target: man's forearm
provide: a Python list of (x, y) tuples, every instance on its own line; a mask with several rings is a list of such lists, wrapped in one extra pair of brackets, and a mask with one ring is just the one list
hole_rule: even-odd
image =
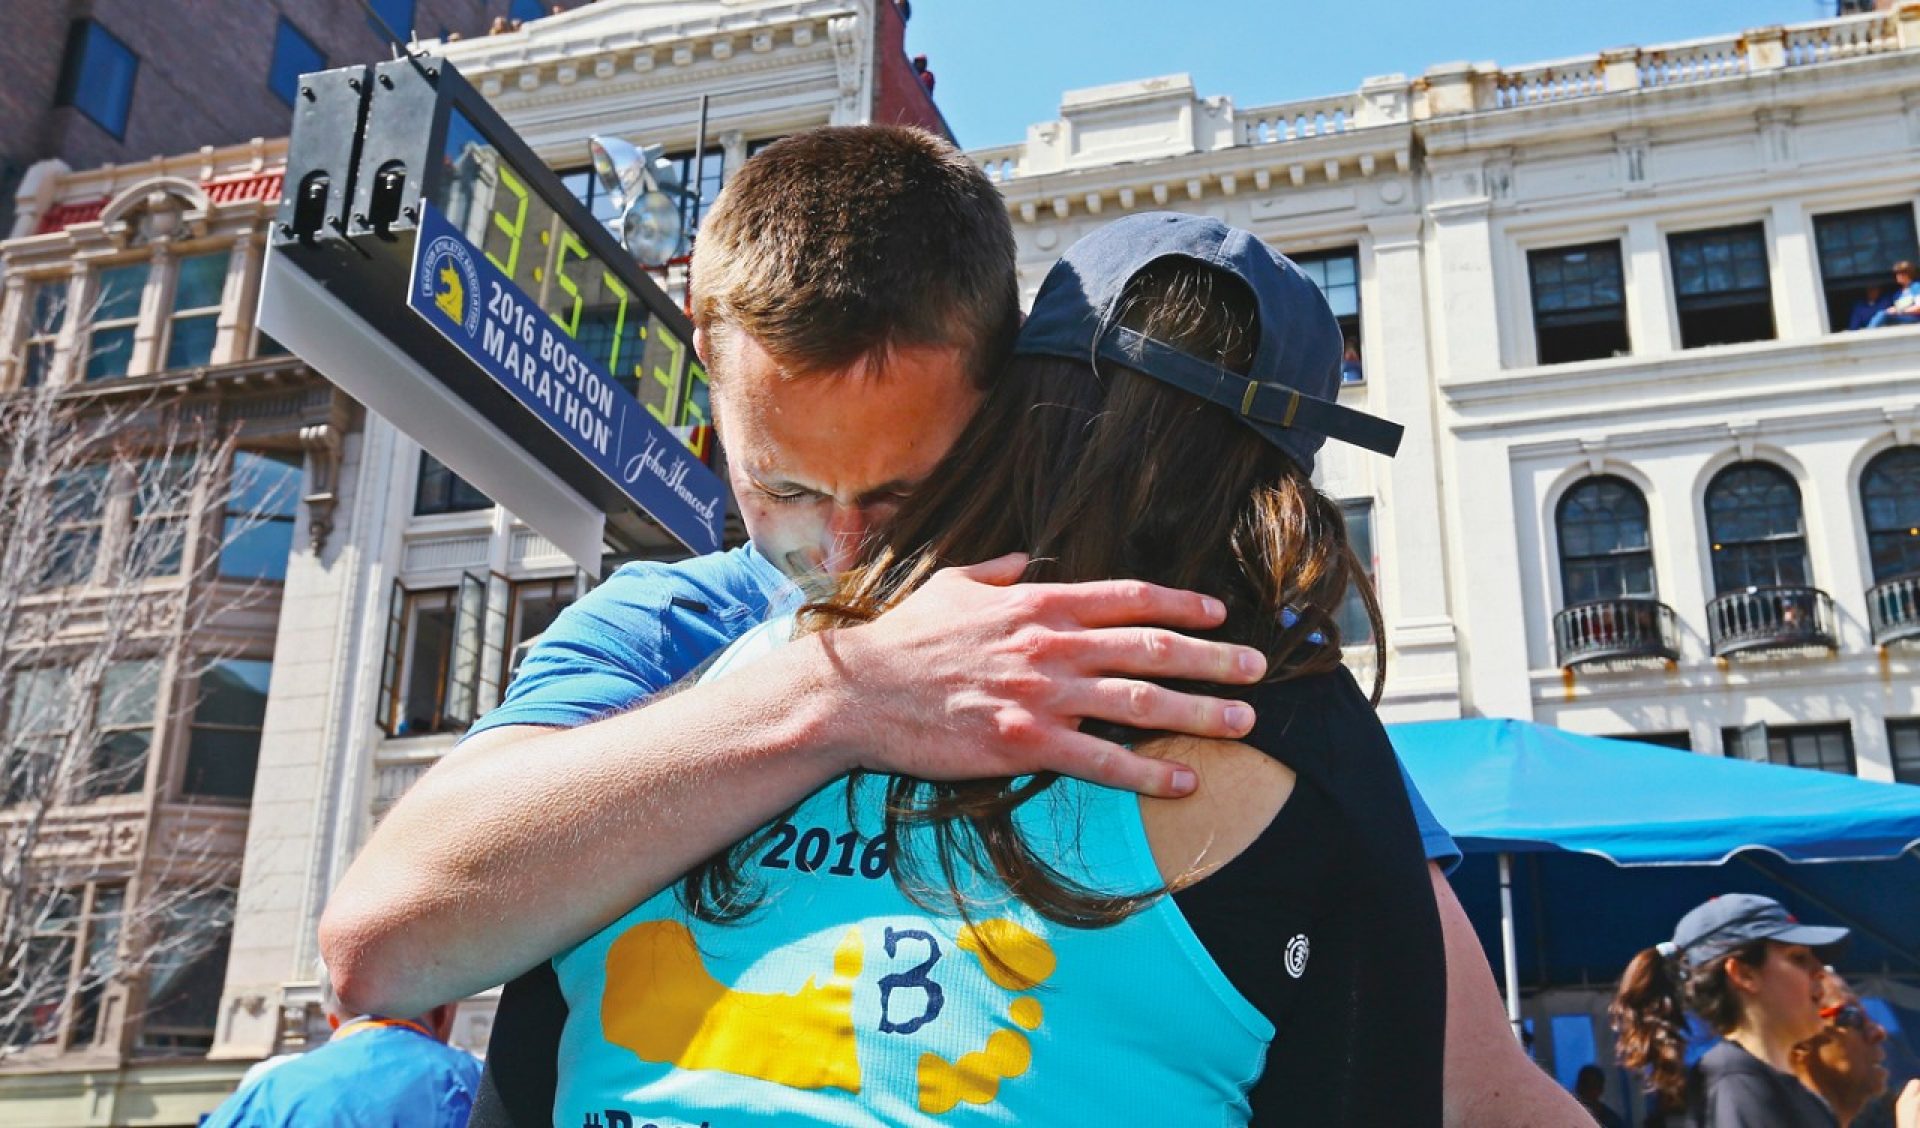
[(656, 700), (639, 709), (574, 729), (507, 728), (473, 737), (432, 768), (388, 814), (331, 898), (321, 927), (322, 950), (349, 1007), (373, 1013), (406, 1014), (492, 986), (593, 933), (847, 769), (834, 729), (856, 717), (837, 700), (817, 636), (784, 648), (755, 664), (750, 675), (725, 678)]

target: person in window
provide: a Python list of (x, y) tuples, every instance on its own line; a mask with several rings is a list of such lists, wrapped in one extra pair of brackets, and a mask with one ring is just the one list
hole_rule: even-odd
[(1900, 261), (1893, 266), (1893, 273), (1898, 288), (1890, 305), (1872, 316), (1867, 323), (1867, 328), (1878, 328), (1883, 326), (1920, 323), (1920, 281), (1916, 280), (1915, 265), (1909, 261)]
[(1874, 316), (1891, 306), (1894, 297), (1893, 292), (1883, 284), (1875, 283), (1867, 287), (1863, 295), (1854, 305), (1850, 313), (1847, 330), (1855, 331), (1867, 328)]
[(1349, 338), (1344, 341), (1341, 369), (1342, 382), (1348, 384), (1360, 383), (1364, 380), (1360, 354), (1357, 344)]
[[(1791, 1073), (1793, 1047), (1821, 1032), (1820, 1005), (1826, 972), (1823, 956), (1847, 939), (1848, 929), (1802, 925), (1777, 901), (1753, 894), (1730, 894), (1711, 899), (1680, 918), (1672, 939), (1640, 952), (1627, 967), (1610, 1008), (1621, 1062), (1631, 1070), (1642, 1071), (1666, 1110), (1684, 1115), (1688, 1128), (1836, 1128), (1834, 1113)], [(1723, 1039), (1690, 1069), (1686, 1064), (1689, 1011)]]

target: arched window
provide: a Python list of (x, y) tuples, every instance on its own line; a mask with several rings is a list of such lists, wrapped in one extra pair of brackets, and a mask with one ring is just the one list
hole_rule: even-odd
[(1717, 474), (1706, 490), (1706, 516), (1711, 543), (1716, 593), (1727, 594), (1751, 587), (1789, 586), (1804, 587), (1810, 582), (1800, 495), (1791, 477), (1779, 467), (1763, 462), (1736, 463)]
[(1899, 446), (1875, 456), (1862, 474), (1860, 490), (1875, 585), (1906, 576), (1920, 575), (1920, 446)]
[(1642, 493), (1629, 482), (1614, 476), (1600, 476), (1587, 479), (1570, 490), (1559, 503), (1556, 519), (1564, 600), (1568, 606), (1600, 600), (1658, 595), (1649, 532), (1648, 508)]

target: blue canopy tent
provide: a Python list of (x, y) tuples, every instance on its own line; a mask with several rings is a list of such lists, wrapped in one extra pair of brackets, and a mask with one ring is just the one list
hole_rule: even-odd
[(1515, 720), (1470, 719), (1388, 726), (1390, 737), (1425, 798), (1467, 855), (1453, 883), (1487, 950), (1500, 952), (1510, 1018), (1519, 1026), (1521, 984), (1611, 983), (1637, 951), (1667, 937), (1680, 914), (1711, 895), (1736, 891), (1772, 895), (1811, 920), (1831, 920), (1854, 929), (1845, 968), (1920, 975), (1920, 788), (1803, 769), (1754, 763), (1571, 733)]

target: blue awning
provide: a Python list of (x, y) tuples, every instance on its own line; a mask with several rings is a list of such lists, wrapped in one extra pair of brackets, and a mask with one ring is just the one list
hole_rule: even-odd
[(1431, 808), (1468, 854), (1564, 851), (1592, 854), (1622, 866), (1717, 864), (1745, 850), (1769, 851), (1792, 863), (1895, 859), (1920, 842), (1920, 788), (1792, 767), (1766, 765), (1568, 732), (1542, 725), (1507, 719), (1467, 719), (1387, 726), (1392, 742)]

